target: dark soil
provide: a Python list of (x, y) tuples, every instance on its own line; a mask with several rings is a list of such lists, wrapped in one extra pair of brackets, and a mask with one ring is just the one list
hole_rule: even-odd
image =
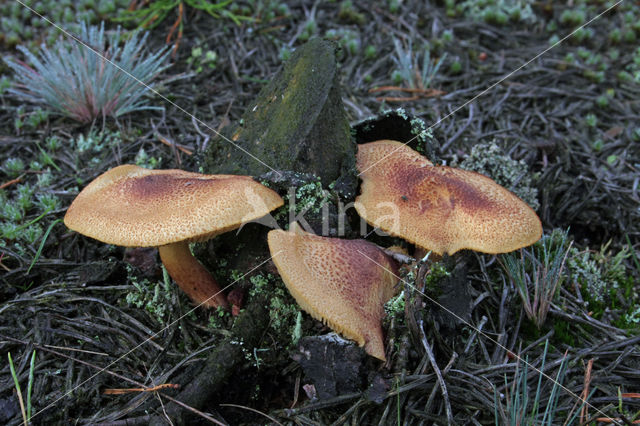
[[(291, 2), (279, 11), (273, 1), (237, 2), (252, 19), (239, 23), (186, 8), (183, 34), (159, 92), (173, 103), (151, 98), (163, 111), (142, 111), (85, 126), (55, 115), (30, 123), (37, 106), (25, 104), (7, 91), (0, 92), (0, 203), (14, 202), (32, 187), (18, 226), (32, 222), (41, 228), (36, 238), (3, 232), (0, 256), (0, 423), (15, 425), (23, 422), (6, 354), (10, 352), (25, 399), (32, 352), (36, 352), (31, 400), (34, 424), (142, 424), (167, 422), (167, 409), (176, 423), (267, 424), (516, 424), (517, 418), (545, 424), (592, 423), (603, 417), (625, 425), (640, 417), (640, 196), (640, 50), (638, 46), (640, 7), (627, 1), (589, 24), (588, 28), (547, 51), (554, 39), (561, 40), (577, 27), (565, 11), (582, 11), (588, 20), (607, 8), (607, 2), (531, 2), (532, 19), (497, 22), (495, 16), (469, 9), (445, 6), (447, 2), (399, 1), (351, 2)], [(156, 167), (198, 171), (200, 157), (214, 136), (202, 123), (218, 130), (237, 122), (261, 89), (282, 66), (283, 58), (306, 41), (309, 34), (334, 39), (343, 47), (338, 56), (338, 75), (347, 117), (353, 125), (396, 107), (425, 122), (438, 145), (420, 146), (443, 163), (459, 162), (476, 144), (494, 142), (512, 159), (524, 161), (538, 192), (539, 214), (547, 236), (555, 229), (567, 230), (573, 245), (545, 325), (539, 331), (526, 316), (515, 285), (501, 266), (503, 257), (469, 253), (438, 263), (418, 263), (406, 268), (404, 307), (385, 320), (387, 363), (347, 353), (319, 359), (318, 363), (337, 363), (355, 378), (314, 400), (313, 374), (303, 364), (287, 327), (272, 328), (274, 320), (295, 321), (291, 300), (259, 243), (250, 257), (236, 255), (248, 241), (231, 246), (227, 239), (195, 250), (225, 285), (235, 283), (250, 301), (266, 297), (283, 303), (267, 302), (259, 343), (239, 350), (233, 367), (199, 413), (174, 405), (180, 390), (171, 387), (106, 395), (104, 390), (178, 384), (185, 389), (205, 364), (207, 355), (234, 338), (233, 317), (193, 309), (187, 297), (165, 284), (155, 252), (131, 252), (87, 238), (68, 230), (60, 220), (79, 190), (101, 173), (117, 165), (135, 162), (140, 150), (161, 161)], [(412, 50), (419, 70), (427, 44), (433, 62), (444, 58), (429, 87), (441, 92), (424, 91), (419, 77), (394, 81), (393, 72), (399, 68), (397, 46)], [(432, 302), (456, 299), (437, 285), (461, 286), (462, 307), (455, 308), (467, 323), (455, 322)], [(150, 50), (162, 46), (176, 16), (170, 14), (149, 36)], [(195, 47), (216, 51), (218, 58), (214, 69), (188, 62)], [(306, 338), (331, 331), (304, 314), (301, 328)], [(81, 152), (73, 142), (81, 135), (96, 138), (103, 148)], [(43, 194), (55, 195), (60, 203), (45, 212), (38, 203)], [(261, 278), (269, 282), (268, 295), (251, 293)], [(10, 158), (21, 158), (24, 166), (13, 172), (6, 164)], [(2, 55), (23, 58), (12, 45), (4, 44)], [(56, 149), (47, 144), (53, 135), (62, 142)], [(539, 400), (537, 415), (531, 416), (534, 399)], [(8, 67), (0, 63), (0, 72), (11, 78)], [(3, 226), (14, 220), (4, 211)], [(445, 280), (433, 273), (445, 269)]]

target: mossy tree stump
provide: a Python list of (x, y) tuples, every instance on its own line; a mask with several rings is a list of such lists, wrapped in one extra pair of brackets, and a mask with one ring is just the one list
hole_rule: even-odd
[(319, 177), (324, 185), (328, 185), (353, 168), (355, 163), (355, 147), (350, 135), (350, 127), (344, 112), (339, 85), (334, 44), (320, 39), (314, 39), (297, 49), (285, 66), (262, 90), (255, 101), (249, 105), (241, 120), (223, 131), (223, 135), (234, 143), (217, 136), (204, 153), (202, 164), (205, 173), (242, 174), (256, 176), (273, 170), (312, 173)]

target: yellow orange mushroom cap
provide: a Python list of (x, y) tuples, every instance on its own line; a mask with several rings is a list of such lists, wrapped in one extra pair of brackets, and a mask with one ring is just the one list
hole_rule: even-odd
[(536, 213), (521, 199), (486, 176), (470, 171), (443, 166), (437, 166), (409, 147), (397, 141), (382, 140), (358, 146), (357, 167), (362, 180), (361, 193), (356, 199), (355, 208), (368, 223), (392, 235), (403, 238), (417, 245), (440, 254), (452, 254), (464, 248), (487, 253), (500, 253), (509, 252), (535, 243), (542, 236), (542, 225)]
[(124, 246), (160, 246), (181, 241), (201, 241), (236, 228), (243, 223), (262, 217), (274, 209), (283, 205), (283, 201), (277, 193), (246, 176), (222, 175), (207, 175), (179, 170), (151, 170), (133, 165), (122, 165), (105, 172), (84, 188), (70, 206), (63, 221), (70, 229), (104, 242)]
[(381, 320), (384, 315), (384, 303), (394, 295), (394, 287), (397, 282), (397, 264), (375, 245), (363, 240), (350, 240), (322, 237), (302, 231), (294, 223), (291, 231), (273, 230), (268, 233), (268, 244), (275, 264), (285, 284), (300, 306), (313, 317), (324, 322), (335, 331), (365, 347), (367, 353), (381, 360), (385, 360), (384, 344)]

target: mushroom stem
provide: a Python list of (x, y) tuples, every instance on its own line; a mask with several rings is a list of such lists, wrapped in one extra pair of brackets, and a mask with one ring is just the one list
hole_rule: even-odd
[(224, 294), (216, 281), (210, 273), (197, 260), (192, 254), (189, 248), (189, 243), (182, 241), (158, 247), (161, 259), (169, 274), (182, 290), (197, 304), (209, 308), (214, 308), (220, 306), (228, 309), (228, 303)]

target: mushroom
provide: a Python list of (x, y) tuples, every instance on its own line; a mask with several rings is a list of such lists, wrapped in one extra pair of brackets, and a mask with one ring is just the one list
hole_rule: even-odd
[(237, 228), (246, 222), (262, 217), (274, 209), (283, 205), (283, 201), (277, 193), (256, 182), (250, 176), (216, 175), (207, 175), (177, 170), (151, 170), (133, 165), (123, 165), (114, 168), (99, 176), (82, 190), (68, 209), (64, 219), (66, 226), (73, 230), (103, 242), (128, 247), (158, 247), (161, 259), (169, 274), (185, 293), (196, 303), (207, 307), (228, 306), (226, 299), (215, 279), (193, 256), (189, 248), (189, 242), (204, 241), (217, 235)]
[(381, 320), (384, 315), (384, 303), (394, 295), (394, 287), (397, 282), (397, 264), (377, 246), (364, 240), (350, 240), (322, 237), (302, 231), (294, 222), (290, 231), (276, 230), (270, 231), (268, 235), (268, 244), (275, 264), (285, 284), (301, 308), (339, 333), (363, 346), (367, 353), (381, 360), (385, 360), (385, 355)]
[(362, 180), (361, 193), (356, 199), (355, 208), (368, 223), (392, 235), (401, 237), (421, 247), (439, 254), (452, 254), (462, 249), (470, 249), (487, 253), (504, 253), (533, 244), (541, 237), (542, 227), (539, 218), (531, 208), (514, 194), (487, 177), (475, 172), (443, 166), (435, 166), (427, 159), (404, 144), (389, 139), (358, 145), (357, 166)]

